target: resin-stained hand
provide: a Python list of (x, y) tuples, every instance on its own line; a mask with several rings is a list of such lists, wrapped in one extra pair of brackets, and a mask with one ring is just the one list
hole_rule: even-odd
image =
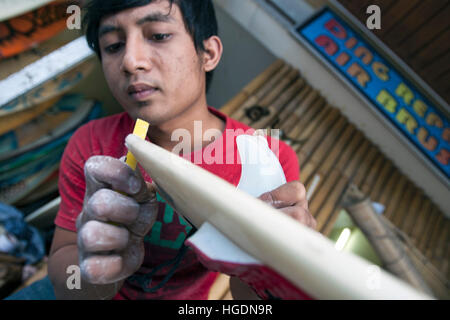
[(306, 196), (306, 191), (304, 185), (298, 181), (294, 181), (285, 184), (269, 192), (264, 193), (258, 197), (261, 200), (290, 216), (299, 222), (313, 229), (315, 229), (317, 225), (316, 221), (309, 211), (308, 206), (308, 202)]
[(121, 160), (105, 156), (95, 156), (88, 159), (85, 165), (86, 190), (82, 212), (77, 219), (78, 245), (80, 266), (82, 275), (85, 280), (94, 284), (104, 284), (115, 283), (128, 277), (138, 270), (144, 260), (144, 237), (150, 230), (156, 220), (158, 205), (154, 185), (146, 183), (140, 174), (139, 170), (134, 171)]

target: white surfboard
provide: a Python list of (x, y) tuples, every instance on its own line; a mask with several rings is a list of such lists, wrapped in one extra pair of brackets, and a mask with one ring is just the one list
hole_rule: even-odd
[(59, 167), (59, 163), (44, 169), (21, 181), (13, 185), (9, 186), (5, 188), (0, 188), (0, 202), (12, 205), (19, 201), (28, 195), (34, 190), (44, 181), (54, 173)]
[(94, 107), (95, 102), (91, 100), (85, 100), (82, 95), (73, 94), (64, 96), (52, 107), (42, 114), (31, 121), (8, 133), (11, 141), (9, 143), (5, 143), (3, 138), (0, 134), (0, 149), (2, 152), (0, 155), (0, 162), (8, 158), (12, 159), (24, 153), (37, 148), (59, 138), (82, 124)]
[(63, 94), (87, 77), (93, 69), (96, 63), (93, 52), (88, 46), (85, 37), (80, 37), (34, 62), (17, 72), (0, 81), (0, 116), (11, 114), (21, 111), (43, 102), (55, 96)]
[(204, 253), (213, 259), (226, 262), (254, 265), (258, 263), (270, 267), (302, 291), (317, 299), (427, 299), (431, 298), (390, 274), (380, 269), (376, 274), (377, 286), (371, 286), (374, 268), (369, 262), (351, 253), (337, 251), (332, 242), (321, 234), (304, 226), (246, 192), (238, 189), (229, 183), (184, 159), (134, 135), (129, 135), (126, 140), (126, 145), (161, 190), (164, 198), (176, 211), (186, 217), (198, 230), (189, 240)]
[(0, 22), (20, 15), (29, 11), (31, 11), (55, 0), (0, 0)]

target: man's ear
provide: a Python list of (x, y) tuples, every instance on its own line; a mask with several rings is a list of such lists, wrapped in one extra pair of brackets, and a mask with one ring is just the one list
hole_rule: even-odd
[(223, 46), (221, 41), (218, 36), (212, 36), (203, 42), (205, 50), (202, 54), (203, 56), (203, 68), (206, 73), (215, 69), (220, 61), (223, 51)]

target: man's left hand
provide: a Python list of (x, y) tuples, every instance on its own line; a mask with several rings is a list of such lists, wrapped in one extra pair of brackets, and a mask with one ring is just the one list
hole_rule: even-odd
[(308, 206), (308, 202), (306, 196), (306, 190), (303, 184), (298, 181), (294, 181), (285, 184), (273, 190), (260, 195), (258, 198), (268, 204), (290, 216), (299, 222), (313, 229), (315, 229), (317, 225), (316, 221), (309, 211)]

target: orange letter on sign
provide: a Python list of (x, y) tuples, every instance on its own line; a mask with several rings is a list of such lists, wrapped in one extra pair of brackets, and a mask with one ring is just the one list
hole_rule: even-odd
[(450, 151), (445, 149), (442, 149), (436, 157), (438, 161), (444, 165), (448, 165), (450, 157)]
[(442, 139), (443, 139), (448, 142), (450, 142), (450, 128), (445, 128), (442, 134)]
[(362, 60), (364, 64), (368, 65), (372, 62), (373, 58), (373, 54), (366, 48), (362, 46), (360, 46), (354, 52), (356, 56)]
[(431, 113), (427, 116), (426, 121), (426, 123), (432, 126), (439, 127), (437, 128), (442, 128), (443, 126), (443, 122), (441, 118), (437, 115), (435, 113)]
[(348, 39), (345, 44), (345, 46), (349, 49), (351, 49), (357, 44), (357, 40), (353, 37), (349, 39)]
[(437, 145), (438, 144), (436, 139), (433, 137), (428, 135), (428, 131), (424, 128), (420, 128), (417, 136), (422, 145), (428, 150), (430, 151), (434, 151), (436, 149)]
[(375, 62), (372, 64), (372, 68), (377, 77), (383, 81), (388, 81), (389, 79), (389, 68), (382, 63), (380, 62)]
[(321, 35), (315, 39), (316, 44), (324, 48), (327, 54), (331, 56), (332, 56), (338, 51), (338, 47), (337, 45), (332, 39), (325, 35)]
[(330, 19), (325, 25), (325, 26), (336, 38), (341, 39), (346, 39), (347, 35), (347, 33), (345, 29), (334, 19)]
[(366, 71), (360, 66), (355, 62), (349, 67), (347, 71), (350, 76), (355, 77), (356, 77), (358, 82), (362, 87), (366, 87), (367, 82), (371, 81), (370, 77)]
[(349, 55), (347, 53), (343, 52), (336, 58), (336, 62), (341, 66), (344, 66), (350, 59)]

